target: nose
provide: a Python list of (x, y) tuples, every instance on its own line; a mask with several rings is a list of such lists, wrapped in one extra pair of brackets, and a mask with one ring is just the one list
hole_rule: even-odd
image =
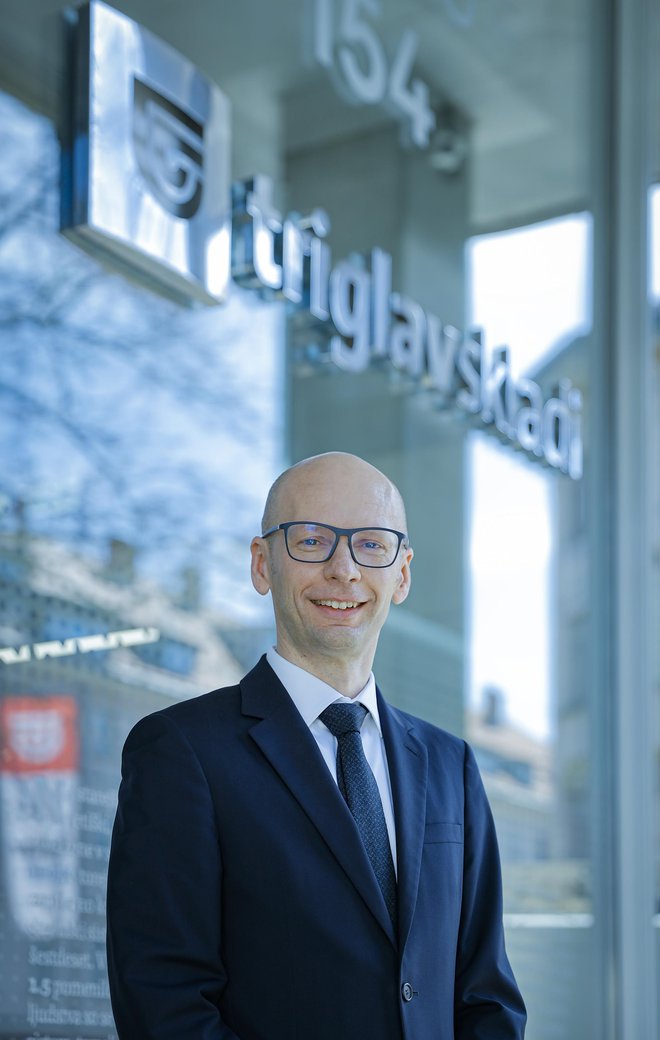
[(342, 535), (332, 556), (325, 562), (324, 569), (326, 576), (339, 580), (348, 581), (358, 581), (361, 577), (361, 573), (351, 554), (347, 536)]

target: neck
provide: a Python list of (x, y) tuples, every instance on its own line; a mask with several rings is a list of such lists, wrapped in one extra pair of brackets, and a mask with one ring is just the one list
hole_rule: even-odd
[(368, 681), (372, 668), (374, 654), (366, 655), (358, 660), (347, 660), (346, 658), (325, 656), (302, 651), (287, 645), (278, 639), (275, 649), (282, 657), (313, 675), (329, 685), (343, 695), (352, 698), (362, 690)]

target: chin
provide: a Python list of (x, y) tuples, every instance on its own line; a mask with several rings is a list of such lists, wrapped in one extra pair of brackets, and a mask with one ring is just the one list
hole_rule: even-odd
[(360, 631), (346, 626), (333, 629), (326, 629), (316, 632), (316, 639), (317, 645), (333, 649), (350, 649), (363, 644), (363, 636)]

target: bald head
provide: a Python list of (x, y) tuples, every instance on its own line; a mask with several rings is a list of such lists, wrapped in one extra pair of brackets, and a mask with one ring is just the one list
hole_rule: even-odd
[[(388, 526), (407, 532), (407, 524), (403, 499), (396, 486), (381, 471), (357, 456), (340, 452), (330, 452), (305, 459), (286, 470), (274, 482), (267, 496), (262, 523), (263, 531), (288, 520), (311, 520), (332, 523), (338, 526)], [(299, 515), (299, 509), (317, 511), (317, 515)]]
[[(381, 628), (392, 605), (405, 601), (411, 584), (412, 547), (399, 536), (395, 555), (386, 563), (358, 560), (351, 536), (345, 537), (336, 531), (388, 529), (407, 534), (405, 512), (400, 492), (384, 474), (355, 455), (333, 452), (306, 459), (281, 474), (269, 492), (262, 528), (274, 537), (255, 536), (251, 543), (251, 572), (254, 588), (262, 595), (271, 594), (275, 616), (278, 654), (321, 679), (340, 692), (352, 697), (364, 686), (370, 673)], [(324, 543), (330, 554), (324, 557), (312, 527), (294, 543), (294, 549), (309, 550), (305, 556), (289, 551), (290, 525), (296, 523), (326, 525), (335, 529), (334, 544)], [(358, 544), (357, 554), (385, 548), (391, 539), (365, 536)], [(287, 525), (285, 535), (275, 533), (280, 524)]]

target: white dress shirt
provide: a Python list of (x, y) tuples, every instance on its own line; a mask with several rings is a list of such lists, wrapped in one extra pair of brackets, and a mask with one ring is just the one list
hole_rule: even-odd
[(322, 680), (282, 657), (273, 647), (266, 652), (268, 662), (282, 683), (311, 732), (336, 783), (337, 779), (336, 766), (337, 740), (318, 716), (332, 703), (349, 703), (360, 702), (368, 710), (361, 728), (361, 736), (365, 756), (377, 782), (385, 818), (395, 872), (397, 868), (396, 837), (390, 779), (378, 710), (375, 680), (372, 672), (363, 689), (353, 698), (346, 697)]

